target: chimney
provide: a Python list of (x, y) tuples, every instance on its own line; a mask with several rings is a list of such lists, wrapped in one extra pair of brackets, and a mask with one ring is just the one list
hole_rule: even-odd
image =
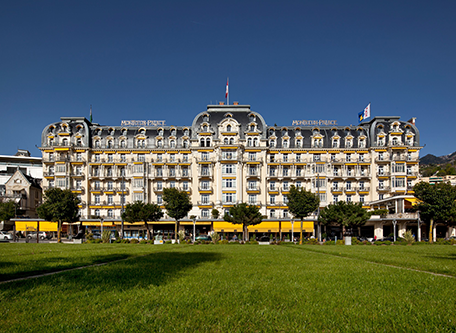
[(233, 105), (239, 105), (239, 103), (240, 102), (237, 101), (233, 102)]
[(224, 102), (219, 102), (219, 105), (224, 105)]

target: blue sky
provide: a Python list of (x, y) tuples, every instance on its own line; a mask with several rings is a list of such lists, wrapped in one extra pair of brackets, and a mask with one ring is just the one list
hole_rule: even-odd
[(455, 151), (456, 23), (456, 1), (446, 1), (162, 1), (18, 1), (4, 1), (0, 13), (0, 110), (3, 126), (0, 136), (0, 154), (14, 154), (18, 148), (31, 150), (32, 156), (41, 156), (39, 149), (42, 128), (64, 116), (89, 116), (89, 108), (92, 103), (94, 122), (118, 126), (123, 119), (151, 119), (166, 120), (166, 125), (189, 125), (197, 113), (205, 110), (208, 104), (224, 101), (226, 78), (230, 77), (230, 100), (251, 105), (252, 109), (262, 114), (268, 124), (290, 125), (293, 119), (336, 119), (339, 125), (357, 124), (357, 114), (371, 101), (372, 115), (399, 115), (403, 121), (416, 116), (422, 145), (426, 145), (421, 154), (445, 155)]

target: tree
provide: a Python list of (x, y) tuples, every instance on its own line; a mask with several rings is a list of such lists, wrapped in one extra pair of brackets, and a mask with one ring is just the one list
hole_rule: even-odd
[(14, 217), (15, 217), (15, 213), (16, 205), (13, 201), (6, 201), (4, 202), (0, 202), (0, 221), (7, 221)]
[(79, 210), (78, 205), (81, 203), (76, 194), (75, 194), (68, 189), (63, 190), (59, 188), (50, 188), (44, 192), (44, 202), (37, 209), (38, 216), (43, 219), (49, 221), (58, 222), (58, 242), (61, 242), (61, 230), (62, 222), (67, 222), (72, 223), (79, 220)]
[(327, 225), (333, 223), (342, 226), (344, 235), (346, 228), (350, 229), (364, 225), (368, 221), (372, 214), (362, 207), (362, 203), (356, 203), (350, 202), (340, 201), (334, 204), (330, 204), (323, 209), (320, 213), (319, 220), (322, 224)]
[(251, 225), (256, 225), (262, 222), (263, 217), (260, 212), (258, 207), (254, 205), (248, 205), (245, 203), (241, 203), (230, 207), (228, 215), (228, 213), (224, 215), (224, 220), (231, 223), (236, 224), (243, 224), (243, 239), (247, 241), (247, 236), (248, 232), (247, 228)]
[(186, 216), (187, 216), (188, 212), (192, 209), (192, 205), (190, 201), (189, 195), (184, 191), (180, 191), (175, 188), (165, 188), (163, 194), (163, 199), (165, 203), (165, 208), (167, 211), (168, 215), (176, 220), (175, 229), (175, 238), (177, 242), (178, 221)]
[(213, 208), (215, 209), (212, 209), (211, 213), (213, 218), (216, 219), (218, 219), (220, 215), (220, 213), (217, 209)]
[(152, 239), (148, 222), (153, 221), (157, 221), (161, 219), (164, 215), (161, 209), (158, 205), (154, 204), (149, 204), (151, 203), (146, 204), (140, 201), (136, 201), (135, 203), (126, 205), (122, 218), (128, 223), (132, 223), (140, 221), (144, 222), (145, 226), (147, 230), (147, 236), (150, 241)]
[(429, 223), (429, 241), (433, 242), (433, 231), (435, 222), (443, 223), (448, 226), (454, 223), (456, 219), (456, 187), (451, 185), (450, 183), (440, 183), (433, 185), (424, 182), (416, 183), (413, 189), (415, 193), (415, 197), (422, 201), (415, 206), (416, 210), (420, 211), (421, 218), (425, 221)]
[(288, 196), (288, 205), (289, 211), (293, 214), (295, 218), (299, 218), (301, 220), (300, 237), (300, 244), (302, 244), (302, 239), (303, 219), (316, 210), (319, 206), (320, 201), (317, 195), (308, 191), (303, 188), (297, 188), (292, 184)]

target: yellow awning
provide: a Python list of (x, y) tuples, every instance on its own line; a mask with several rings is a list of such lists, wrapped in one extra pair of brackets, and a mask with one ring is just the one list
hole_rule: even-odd
[(275, 222), (263, 222), (259, 224), (251, 226), (248, 227), (248, 231), (251, 232), (278, 232), (280, 231), (279, 226), (279, 222), (273, 221)]
[[(38, 221), (16, 221), (15, 223), (17, 232), (18, 231), (37, 231), (38, 223)], [(58, 231), (58, 222), (40, 221), (39, 224), (39, 230), (42, 231)]]
[(404, 200), (412, 204), (412, 206), (414, 206), (422, 202), (422, 201), (416, 198), (407, 198)]
[(243, 230), (243, 225), (241, 224), (234, 224), (227, 222), (215, 222), (214, 221), (213, 226), (214, 231), (219, 232), (242, 232)]
[[(313, 232), (314, 228), (314, 224), (315, 223), (306, 221), (304, 222), (303, 223), (303, 232)], [(291, 232), (292, 229), (291, 222), (282, 222), (281, 225), (282, 232)], [(293, 231), (295, 232), (299, 232), (300, 230), (300, 221), (294, 221), (293, 226)]]

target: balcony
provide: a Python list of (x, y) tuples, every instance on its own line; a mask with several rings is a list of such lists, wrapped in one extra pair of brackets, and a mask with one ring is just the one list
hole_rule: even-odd
[(260, 191), (260, 186), (258, 185), (252, 186), (254, 185), (248, 185), (246, 188), (246, 190), (247, 192), (252, 191)]
[(213, 208), (214, 204), (212, 201), (197, 201), (197, 205), (200, 206), (212, 206)]
[(388, 171), (377, 171), (377, 176), (390, 176), (390, 172)]
[(407, 213), (402, 213), (386, 214), (386, 218), (389, 219), (408, 219), (417, 220), (418, 218), (418, 213), (416, 212), (405, 212)]
[(212, 170), (208, 169), (200, 169), (198, 172), (198, 177), (213, 177), (213, 173)]
[(370, 190), (370, 186), (365, 186), (365, 185), (361, 187), (361, 185), (360, 187), (359, 185), (357, 190), (360, 192), (369, 192)]
[(257, 178), (260, 177), (260, 170), (258, 168), (252, 169), (254, 168), (249, 168), (247, 171), (246, 176), (249, 177)]
[(263, 162), (263, 158), (261, 157), (252, 157), (248, 156), (250, 157), (244, 157), (243, 162), (247, 162), (245, 163), (252, 162), (258, 162), (262, 163)]
[(276, 185), (277, 186), (268, 186), (268, 192), (279, 192), (280, 190), (280, 186)]
[(251, 201), (247, 202), (248, 205), (261, 206), (262, 206), (262, 205), (261, 201), (254, 201), (250, 202)]
[(384, 155), (382, 156), (376, 156), (375, 159), (376, 162), (390, 162), (390, 157), (388, 155)]
[(415, 171), (407, 171), (407, 176), (412, 176), (417, 177), (419, 174), (419, 172)]
[(196, 159), (197, 163), (213, 163), (217, 161), (214, 158), (210, 157), (197, 157)]
[(178, 171), (178, 177), (185, 178), (191, 178), (191, 170), (187, 169), (181, 169), (179, 170)]
[(393, 155), (392, 158), (393, 161), (406, 161), (408, 160), (408, 156), (404, 154), (399, 154), (401, 155)]
[(377, 186), (377, 188), (376, 188), (378, 192), (389, 192), (391, 190), (390, 186)]
[(55, 176), (55, 172), (53, 171), (44, 171), (43, 174), (44, 177), (53, 177)]
[(333, 187), (335, 186), (331, 187), (331, 192), (341, 192), (343, 191), (343, 187)]
[(81, 179), (85, 178), (85, 174), (82, 172), (73, 172), (69, 175), (72, 177), (77, 178), (83, 178)]
[(210, 186), (199, 186), (198, 190), (200, 191), (198, 192), (211, 192), (212, 194), (213, 188)]
[(227, 155), (223, 156), (224, 155), (218, 157), (218, 159), (219, 162), (236, 162), (241, 161), (241, 158), (238, 156), (231, 156)]
[(349, 193), (357, 192), (356, 191), (356, 187), (354, 186), (345, 186), (344, 188), (344, 192)]
[(81, 194), (84, 194), (85, 193), (85, 189), (84, 187), (72, 186), (70, 189), (70, 190), (75, 192), (78, 191), (76, 192), (81, 192)]

